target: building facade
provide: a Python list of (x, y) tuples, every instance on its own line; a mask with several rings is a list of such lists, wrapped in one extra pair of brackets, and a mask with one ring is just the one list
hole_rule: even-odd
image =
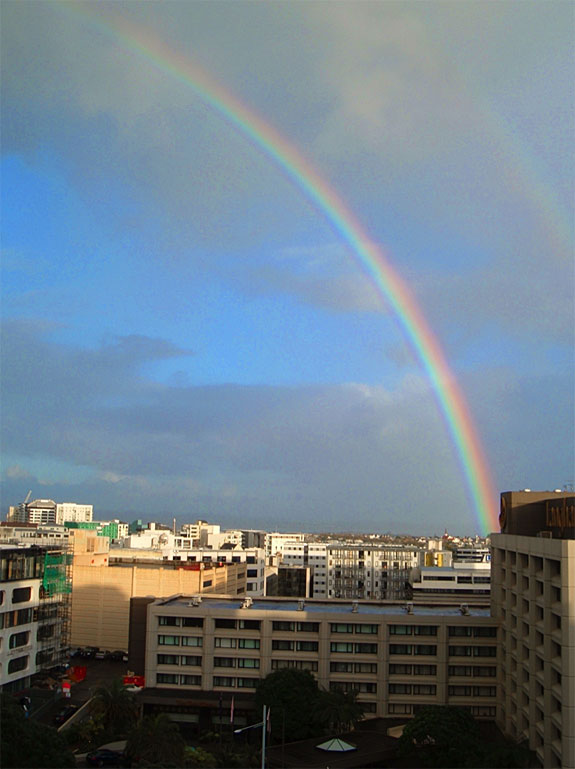
[(498, 713), (498, 724), (503, 731), (518, 741), (527, 740), (530, 748), (536, 752), (542, 766), (573, 769), (575, 765), (575, 502), (572, 492), (523, 492), (502, 493), (500, 519), (502, 533), (492, 535), (492, 614), (501, 624), (501, 706)]
[(461, 705), (480, 718), (495, 719), (497, 704), (497, 624), (486, 609), (471, 609), (464, 613), (455, 607), (416, 607), (388, 604), (335, 601), (264, 599), (233, 600), (229, 598), (179, 596), (149, 603), (145, 636), (139, 640), (145, 647), (146, 694), (154, 699), (160, 694), (185, 703), (186, 721), (194, 709), (194, 702), (210, 691), (230, 695), (252, 695), (260, 679), (275, 670), (288, 666), (311, 671), (322, 688), (355, 690), (367, 716), (412, 716), (421, 706), (435, 704)]

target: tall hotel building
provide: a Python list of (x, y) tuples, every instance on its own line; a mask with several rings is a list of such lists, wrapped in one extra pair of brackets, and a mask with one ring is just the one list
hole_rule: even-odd
[(499, 672), (500, 702), (497, 721), (501, 729), (516, 740), (527, 740), (543, 767), (575, 767), (575, 499), (572, 492), (522, 492), (506, 492), (501, 495), (500, 534), (492, 534), (492, 615), (501, 625)]

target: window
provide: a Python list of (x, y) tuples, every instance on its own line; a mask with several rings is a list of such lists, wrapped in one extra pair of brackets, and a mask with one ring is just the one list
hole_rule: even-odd
[(413, 671), (414, 675), (436, 675), (437, 669), (437, 665), (414, 665)]
[(472, 690), (471, 686), (456, 685), (448, 686), (448, 696), (471, 696)]
[(277, 670), (285, 668), (293, 668), (314, 671), (318, 671), (318, 665), (317, 661), (297, 660), (290, 659), (292, 660), (273, 659), (271, 663), (271, 670)]
[(166, 673), (157, 673), (156, 679), (158, 684), (179, 684), (179, 678), (178, 674)]
[(179, 665), (179, 656), (170, 654), (157, 654), (157, 664)]
[(23, 631), (11, 635), (9, 641), (9, 649), (14, 649), (26, 645), (29, 641), (30, 631)]
[(393, 663), (389, 665), (389, 675), (411, 675), (412, 673), (413, 666), (409, 664), (397, 664)]
[(236, 619), (219, 618), (215, 618), (215, 628), (228, 629), (236, 629)]
[(197, 617), (183, 617), (182, 620), (182, 627), (203, 627), (203, 618)]
[(354, 673), (377, 673), (377, 663), (354, 663)]
[(294, 642), (292, 641), (280, 639), (273, 639), (272, 642), (272, 650), (289, 650), (293, 651), (294, 647)]
[(355, 624), (355, 633), (366, 634), (377, 634), (378, 630), (378, 624)]
[(209, 587), (211, 587), (213, 583), (213, 580), (209, 579), (211, 580), (204, 580), (202, 584), (202, 585), (204, 588)]
[(216, 637), (214, 640), (214, 646), (217, 648), (236, 648), (236, 638), (224, 638)]
[(463, 626), (452, 626), (448, 627), (448, 637), (471, 637), (473, 630), (471, 627)]
[(332, 652), (353, 653), (353, 643), (341, 642), (330, 642), (330, 651)]
[(231, 677), (221, 676), (213, 676), (213, 686), (226, 687), (235, 687), (235, 678)]
[(272, 621), (272, 629), (275, 631), (295, 631), (295, 623), (287, 621)]
[(242, 629), (260, 630), (260, 624), (261, 624), (259, 620), (239, 620), (238, 627)]
[(22, 587), (20, 588), (14, 588), (12, 595), (12, 604), (26, 602), (31, 599), (31, 587)]
[(301, 651), (318, 652), (318, 641), (296, 641), (296, 650)]
[(257, 578), (258, 574), (258, 569), (247, 569), (247, 577), (250, 578)]
[(241, 658), (237, 660), (238, 668), (245, 668), (260, 669), (260, 660), (258, 659)]
[(427, 625), (422, 626), (414, 626), (414, 634), (422, 636), (436, 636), (438, 630), (437, 626)]
[(158, 635), (158, 645), (162, 645), (179, 646), (180, 644), (180, 637), (171, 635)]
[(473, 648), (473, 657), (496, 657), (497, 653), (496, 647), (492, 646), (477, 646)]
[(214, 657), (214, 667), (221, 667), (232, 668), (236, 666), (236, 659), (227, 657)]
[(9, 674), (17, 672), (24, 670), (28, 667), (28, 655), (27, 655), (12, 659), (8, 663), (8, 672)]
[(414, 651), (415, 655), (435, 656), (437, 652), (437, 645), (414, 645)]
[(260, 639), (238, 639), (238, 648), (243, 649), (260, 649)]
[(201, 647), (203, 644), (203, 638), (201, 637), (187, 636), (183, 636), (181, 640), (182, 646), (193, 647)]
[(377, 654), (378, 647), (376, 643), (355, 643), (355, 653), (366, 654)]
[(181, 665), (186, 666), (201, 666), (202, 662), (202, 656), (196, 656), (186, 655), (181, 657)]
[(497, 633), (497, 627), (474, 627), (474, 637), (496, 637)]
[(436, 695), (436, 685), (432, 684), (414, 684), (413, 686), (412, 693), (415, 695)]
[(330, 672), (351, 673), (353, 672), (353, 663), (349, 662), (330, 662)]
[(331, 633), (353, 633), (354, 625), (350, 623), (331, 623)]
[(201, 686), (201, 676), (197, 675), (180, 675), (180, 685), (188, 685)]
[(313, 622), (297, 622), (297, 630), (300, 632), (315, 632), (315, 633), (319, 632), (319, 623)]
[(238, 688), (250, 688), (255, 689), (260, 679), (256, 678), (237, 678), (237, 684)]
[(411, 694), (412, 690), (412, 684), (394, 683), (389, 683), (388, 688), (389, 694)]
[(481, 696), (495, 697), (498, 689), (494, 686), (473, 686), (473, 696), (478, 696), (483, 697)]
[(180, 626), (180, 617), (162, 616), (158, 616), (158, 624), (161, 626)]
[(390, 644), (389, 651), (390, 655), (396, 655), (400, 654), (405, 655), (412, 654), (412, 646), (407, 644)]
[(389, 715), (408, 715), (412, 714), (413, 710), (413, 706), (408, 704), (388, 704), (388, 711)]
[(472, 647), (468, 646), (449, 646), (448, 649), (449, 656), (472, 656), (473, 651)]
[(390, 635), (411, 635), (413, 630), (412, 626), (408, 625), (390, 625), (389, 628)]
[(473, 676), (473, 667), (464, 665), (449, 665), (448, 668), (448, 674), (451, 676)]

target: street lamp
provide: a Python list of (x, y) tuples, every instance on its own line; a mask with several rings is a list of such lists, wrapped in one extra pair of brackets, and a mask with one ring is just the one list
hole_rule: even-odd
[(263, 705), (262, 721), (251, 725), (234, 730), (234, 734), (239, 734), (245, 731), (255, 728), (262, 727), (262, 750), (261, 769), (265, 769), (266, 734), (267, 716), (268, 709), (266, 705)]

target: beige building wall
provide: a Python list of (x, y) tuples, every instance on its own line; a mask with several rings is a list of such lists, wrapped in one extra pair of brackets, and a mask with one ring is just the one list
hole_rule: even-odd
[(219, 567), (201, 564), (199, 570), (184, 568), (174, 568), (173, 564), (131, 564), (85, 563), (97, 559), (97, 554), (85, 553), (75, 557), (73, 576), (71, 635), (71, 645), (81, 647), (92, 646), (111, 651), (128, 649), (130, 597), (144, 596), (163, 597), (184, 593), (189, 594), (212, 593), (237, 595), (246, 593), (246, 564), (229, 564)]
[(492, 534), (492, 614), (502, 622), (501, 699), (498, 721), (503, 731), (518, 740), (528, 740), (530, 748), (536, 752), (542, 766), (575, 769), (575, 540), (504, 534)]

